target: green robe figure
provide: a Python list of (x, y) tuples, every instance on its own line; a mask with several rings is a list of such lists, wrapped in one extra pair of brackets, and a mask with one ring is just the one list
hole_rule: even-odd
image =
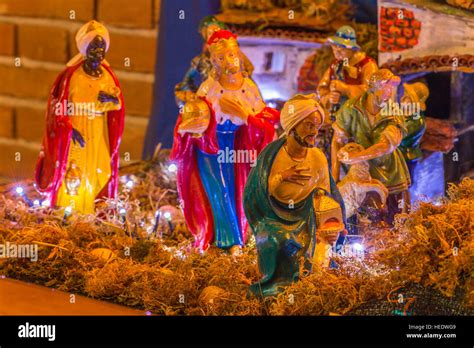
[[(384, 219), (387, 224), (392, 224), (396, 214), (408, 211), (410, 201), (408, 191), (411, 183), (408, 168), (402, 153), (398, 147), (406, 134), (403, 118), (393, 114), (386, 108), (400, 82), (400, 78), (387, 69), (381, 69), (372, 75), (369, 85), (369, 90), (360, 97), (346, 101), (336, 115), (336, 120), (333, 125), (334, 133), (331, 152), (334, 177), (339, 180), (339, 170), (340, 163), (351, 165), (368, 160), (371, 177), (378, 180), (384, 184), (388, 190), (387, 206), (388, 212)], [(364, 149), (359, 152), (347, 153), (341, 149), (349, 140), (361, 145)]]
[(286, 103), (281, 112), (281, 123), (285, 133), (281, 138), (269, 144), (258, 157), (256, 166), (251, 170), (245, 189), (244, 198), (244, 207), (246, 216), (255, 236), (258, 254), (259, 270), (264, 277), (249, 288), (257, 297), (274, 296), (300, 277), (300, 263), (309, 271), (313, 265), (317, 241), (332, 246), (344, 228), (344, 206), (338, 190), (331, 176), (326, 158), (322, 151), (316, 147), (315, 141), (319, 130), (324, 121), (324, 111), (313, 95), (306, 96), (296, 95)]

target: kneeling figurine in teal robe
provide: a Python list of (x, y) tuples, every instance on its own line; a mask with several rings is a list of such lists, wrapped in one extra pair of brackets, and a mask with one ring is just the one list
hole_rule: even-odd
[(277, 294), (300, 277), (300, 262), (305, 270), (310, 271), (315, 260), (315, 251), (317, 242), (333, 245), (338, 235), (344, 230), (344, 205), (340, 194), (331, 176), (326, 158), (322, 151), (315, 146), (316, 138), (319, 130), (324, 121), (324, 111), (313, 95), (297, 95), (285, 103), (281, 115), (281, 123), (285, 133), (281, 138), (267, 145), (258, 158), (257, 164), (250, 172), (245, 189), (244, 202), (246, 216), (255, 236), (258, 253), (258, 265), (263, 278), (251, 286), (250, 291), (258, 296), (271, 296)]

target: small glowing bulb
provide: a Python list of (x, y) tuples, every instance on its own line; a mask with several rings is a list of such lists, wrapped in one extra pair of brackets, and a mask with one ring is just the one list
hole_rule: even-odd
[(50, 205), (50, 200), (45, 200), (40, 204), (44, 207), (49, 207)]
[(65, 208), (65, 213), (66, 215), (70, 215), (72, 212), (72, 208), (73, 207), (69, 206)]
[(126, 209), (125, 208), (121, 208), (119, 211), (120, 215), (125, 216), (126, 214)]
[(16, 193), (20, 195), (22, 195), (24, 193), (24, 189), (21, 187), (17, 187), (16, 189)]
[(171, 213), (169, 212), (165, 212), (163, 215), (165, 219), (170, 220), (171, 220)]
[(38, 200), (34, 200), (33, 203), (33, 205), (37, 207), (40, 206), (40, 201)]
[(134, 182), (132, 180), (128, 180), (125, 185), (128, 189), (132, 189), (134, 185)]
[(354, 250), (359, 251), (363, 251), (364, 249), (363, 245), (359, 243), (354, 243), (353, 246)]
[(171, 173), (175, 173), (177, 170), (178, 169), (176, 164), (173, 163), (168, 166), (168, 171)]

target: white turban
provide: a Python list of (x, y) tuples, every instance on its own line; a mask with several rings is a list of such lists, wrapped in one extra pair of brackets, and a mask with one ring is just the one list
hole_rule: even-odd
[(281, 111), (280, 118), (280, 123), (287, 136), (293, 128), (312, 113), (314, 112), (318, 112), (320, 116), (322, 125), (324, 121), (325, 114), (324, 110), (317, 100), (315, 94), (311, 94), (307, 95), (297, 94), (287, 101), (284, 105)]
[(110, 40), (109, 32), (105, 26), (95, 20), (91, 20), (82, 26), (77, 33), (75, 38), (77, 47), (80, 53), (71, 59), (67, 64), (69, 66), (75, 65), (81, 61), (87, 54), (87, 49), (89, 45), (94, 39), (97, 35), (103, 38), (106, 44), (105, 52), (107, 52), (109, 48)]

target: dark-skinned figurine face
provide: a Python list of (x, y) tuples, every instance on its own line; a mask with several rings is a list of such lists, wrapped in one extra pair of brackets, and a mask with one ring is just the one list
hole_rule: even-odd
[(101, 64), (104, 59), (105, 59), (106, 47), (106, 43), (104, 39), (100, 36), (99, 35), (94, 38), (94, 39), (89, 45), (87, 49), (87, 55), (86, 59), (91, 62), (97, 65)]
[(322, 125), (322, 117), (316, 110), (299, 123), (291, 130), (290, 135), (293, 136), (297, 143), (303, 147), (312, 148), (316, 146), (317, 136)]

